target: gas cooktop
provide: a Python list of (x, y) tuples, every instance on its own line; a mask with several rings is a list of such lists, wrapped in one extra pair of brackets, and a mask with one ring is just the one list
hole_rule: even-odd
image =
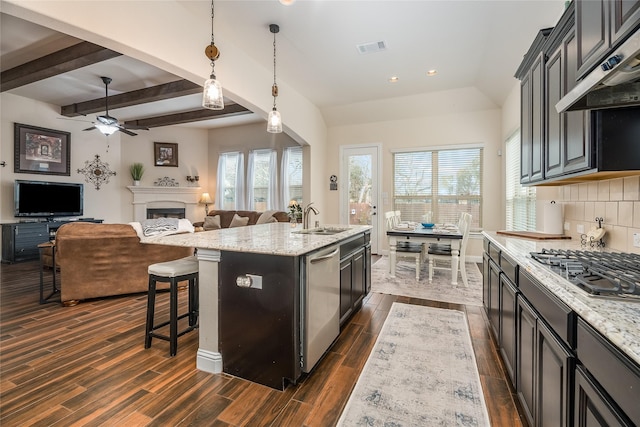
[(573, 284), (584, 290), (591, 296), (626, 299), (640, 301), (640, 255), (628, 253), (575, 250), (542, 249), (542, 251), (530, 253), (531, 258), (545, 265), (552, 271), (562, 276)]

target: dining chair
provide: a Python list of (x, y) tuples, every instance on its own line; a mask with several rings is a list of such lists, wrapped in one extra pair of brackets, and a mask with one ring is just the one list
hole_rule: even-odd
[[(451, 270), (451, 262), (452, 250), (450, 246), (448, 248), (442, 247), (430, 246), (427, 251), (427, 255), (429, 266), (429, 281), (432, 281), (434, 269), (442, 269)], [(471, 222), (472, 215), (466, 213), (462, 213), (459, 223), (459, 230), (463, 236), (461, 242), (459, 253), (459, 269), (464, 286), (468, 286), (468, 282), (466, 268), (466, 250)], [(447, 266), (442, 266), (436, 265), (440, 260), (443, 264), (447, 262)]]
[[(402, 242), (397, 242), (396, 247), (396, 263), (401, 259), (407, 259), (415, 262), (416, 274), (416, 281), (419, 281), (420, 272), (421, 266), (425, 259), (425, 255), (424, 244), (405, 241)], [(386, 230), (389, 231), (399, 224), (399, 218), (397, 215), (397, 211), (390, 211), (385, 213), (386, 225)], [(391, 264), (389, 264), (389, 271), (391, 271)]]

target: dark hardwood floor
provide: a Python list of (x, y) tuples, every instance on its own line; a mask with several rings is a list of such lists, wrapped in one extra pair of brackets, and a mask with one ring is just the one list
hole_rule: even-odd
[(155, 339), (151, 349), (144, 350), (144, 327), (146, 307), (146, 294), (86, 301), (74, 307), (63, 307), (58, 303), (38, 304), (39, 271), (37, 262), (1, 266), (0, 309), (0, 426), (68, 426), (72, 425), (165, 426), (331, 426), (335, 425), (394, 301), (466, 311), (479, 371), (492, 426), (524, 426), (489, 331), (486, 317), (482, 308), (370, 293), (363, 307), (342, 330), (341, 335), (313, 372), (296, 385), (291, 385), (281, 392), (225, 374), (209, 374), (195, 369), (198, 331), (179, 338), (177, 357), (168, 358), (168, 342)]

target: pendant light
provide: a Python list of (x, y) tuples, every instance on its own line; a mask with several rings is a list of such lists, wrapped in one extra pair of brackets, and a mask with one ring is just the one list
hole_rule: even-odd
[(205, 81), (202, 106), (205, 108), (216, 110), (220, 110), (224, 109), (224, 103), (221, 83), (216, 80), (214, 68), (215, 66), (215, 61), (220, 57), (220, 50), (215, 46), (214, 41), (213, 23), (214, 19), (214, 2), (212, 0), (211, 5), (211, 43), (205, 49), (205, 54), (210, 60), (212, 69), (210, 77)]
[(267, 131), (270, 133), (282, 133), (282, 121), (280, 113), (276, 110), (276, 99), (278, 95), (278, 87), (276, 83), (276, 35), (279, 31), (279, 26), (275, 24), (270, 24), (269, 26), (270, 32), (274, 34), (273, 47), (273, 52), (274, 82), (272, 88), (273, 103), (273, 107), (271, 112), (269, 112), (267, 123)]

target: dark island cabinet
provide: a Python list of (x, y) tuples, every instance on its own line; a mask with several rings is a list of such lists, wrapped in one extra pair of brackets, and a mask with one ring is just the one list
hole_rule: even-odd
[(370, 287), (371, 274), (370, 271), (370, 233), (365, 233), (356, 237), (341, 244), (340, 251), (340, 324), (344, 324), (362, 305), (363, 300)]

